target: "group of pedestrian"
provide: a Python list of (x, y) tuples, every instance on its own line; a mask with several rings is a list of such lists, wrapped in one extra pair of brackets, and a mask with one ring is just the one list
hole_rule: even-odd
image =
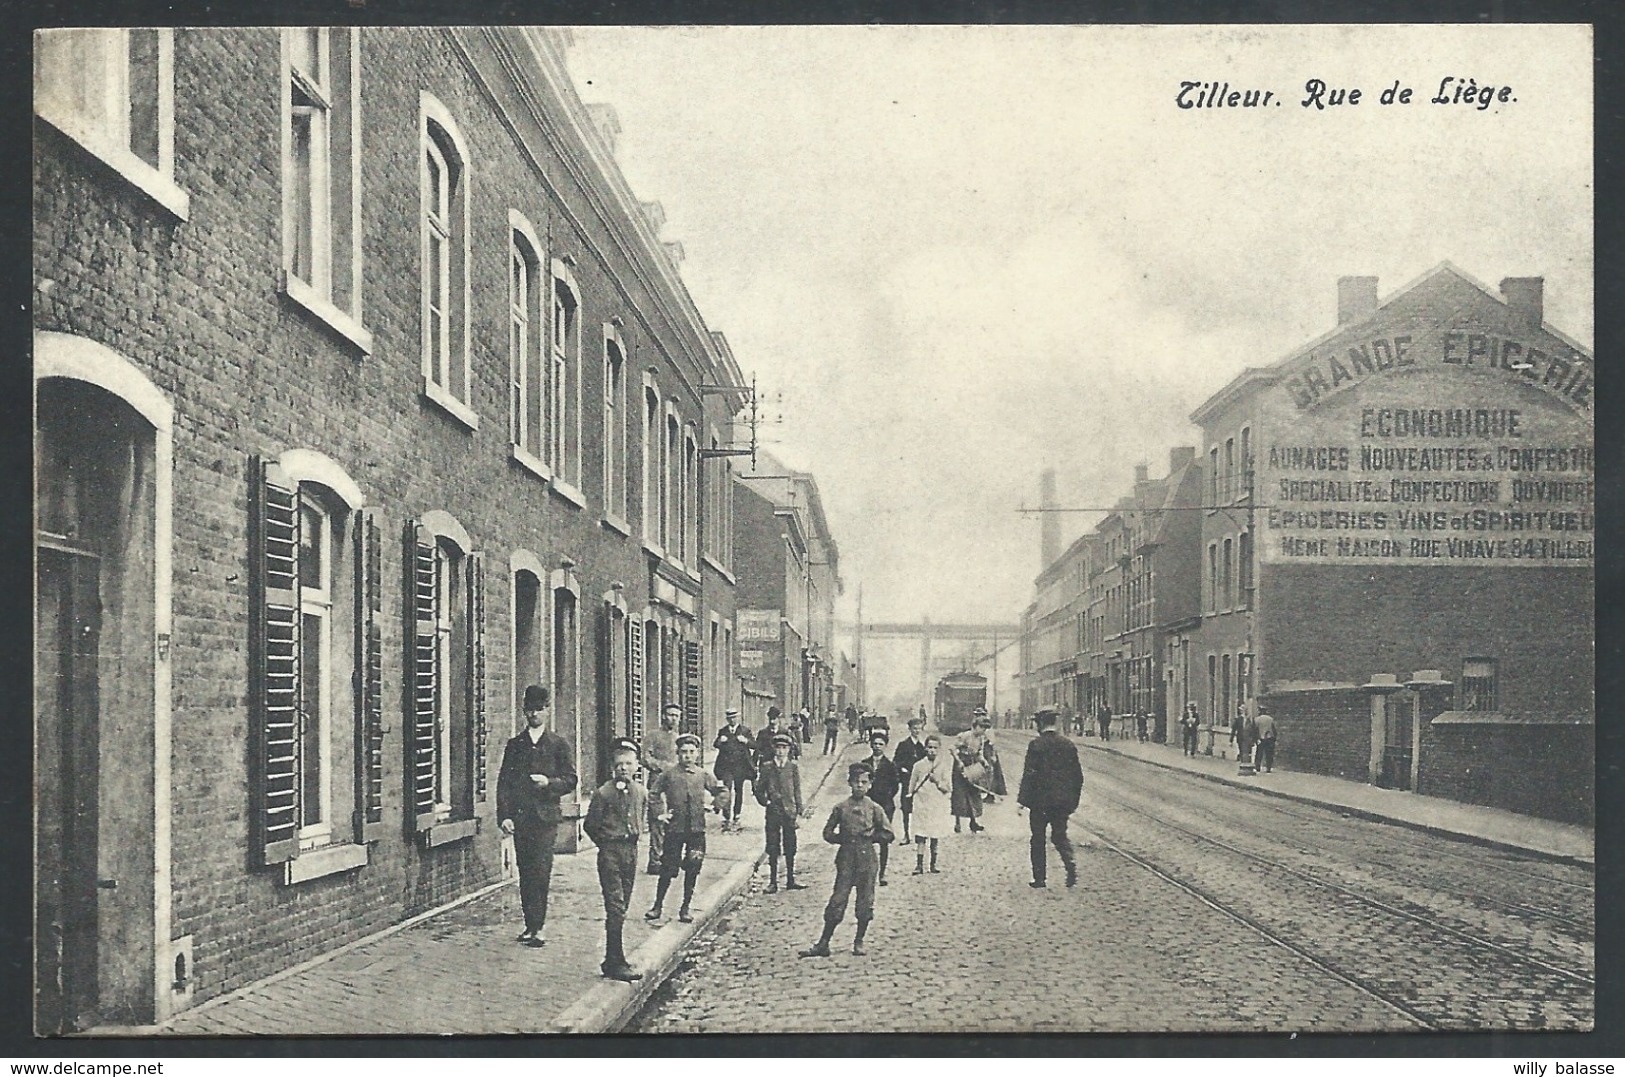
[[(593, 794), (583, 826), (597, 848), (597, 870), (605, 913), (604, 976), (628, 982), (642, 978), (625, 957), (624, 926), (636, 882), (639, 840), (647, 829), (658, 890), (645, 920), (660, 923), (674, 882), (683, 876), (678, 920), (692, 923), (694, 894), (706, 855), (706, 814), (721, 811), (725, 829), (738, 831), (745, 780), (764, 809), (765, 849), (769, 865), (768, 893), (778, 893), (781, 858), (785, 891), (806, 889), (796, 881), (797, 823), (813, 813), (804, 802), (798, 766), (799, 744), (776, 707), (769, 710), (767, 727), (754, 737), (730, 708), (715, 740), (713, 773), (700, 765), (701, 738), (676, 731), (682, 709), (669, 705), (642, 747), (627, 737), (610, 745), (611, 776)], [(924, 717), (908, 719), (909, 733), (888, 759), (889, 729), (869, 729), (870, 755), (847, 769), (850, 795), (833, 808), (822, 830), (823, 841), (837, 846), (835, 879), (820, 939), (801, 956), (829, 956), (832, 936), (854, 898), (857, 929), (852, 952), (862, 956), (878, 887), (885, 887), (894, 818), (901, 808), (903, 840), (916, 846), (915, 875), (939, 874), (939, 843), (966, 818), (978, 832), (984, 803), (1004, 794), (1003, 771), (982, 710), (946, 754), (940, 736), (923, 736)], [(497, 789), (497, 813), (501, 832), (512, 837), (524, 923), (520, 944), (544, 947), (550, 882), (562, 800), (578, 789), (573, 750), (567, 740), (547, 727), (549, 690), (532, 684), (523, 693), (525, 728), (505, 745)], [(1076, 864), (1065, 826), (1082, 790), (1076, 749), (1055, 730), (1057, 715), (1050, 709), (1038, 714), (1040, 735), (1029, 751), (1017, 802), (1031, 815), (1034, 886), (1044, 886), (1044, 838), (1047, 833), (1066, 864), (1068, 886), (1076, 884)]]
[(1266, 772), (1272, 772), (1278, 735), (1275, 719), (1261, 708), (1249, 708), (1246, 704), (1238, 706), (1231, 729), (1238, 761)]

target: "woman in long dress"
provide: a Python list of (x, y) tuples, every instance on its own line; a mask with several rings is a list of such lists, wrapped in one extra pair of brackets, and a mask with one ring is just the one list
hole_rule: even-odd
[(984, 708), (977, 708), (973, 718), (972, 728), (959, 736), (954, 746), (952, 809), (955, 831), (961, 832), (963, 819), (968, 819), (972, 833), (985, 829), (977, 820), (982, 815), (984, 801), (1006, 794), (1007, 790), (997, 752), (989, 733), (990, 723)]
[(953, 774), (949, 760), (941, 754), (941, 740), (932, 734), (924, 742), (925, 756), (914, 763), (909, 775), (908, 794), (912, 803), (911, 825), (916, 844), (916, 866), (913, 875), (926, 874), (925, 857), (928, 842), (930, 855), (930, 873), (938, 873), (938, 840), (947, 834), (950, 817), (950, 799), (953, 787)]

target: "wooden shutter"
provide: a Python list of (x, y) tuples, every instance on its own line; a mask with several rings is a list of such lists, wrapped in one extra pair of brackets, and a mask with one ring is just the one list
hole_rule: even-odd
[(290, 481), (277, 464), (256, 456), (251, 462), (250, 521), (251, 575), (251, 645), (250, 650), (252, 839), (259, 865), (274, 865), (293, 859), (298, 850), (298, 792), (297, 743), (299, 708), (300, 615), (298, 581), (299, 511), (297, 484)]
[(644, 683), (643, 624), (636, 620), (629, 620), (627, 625), (628, 641), (626, 654), (627, 670), (627, 734), (642, 746), (644, 733)]
[(698, 735), (702, 732), (702, 708), (703, 704), (702, 659), (701, 644), (693, 641), (685, 641), (683, 646), (685, 687), (684, 696), (684, 731)]
[(408, 525), (406, 536), (406, 612), (409, 688), (406, 744), (406, 766), (408, 801), (414, 831), (423, 831), (433, 825), (435, 814), (435, 781), (438, 747), (436, 734), (438, 685), (436, 654), (436, 629), (435, 548), (433, 535), (416, 522)]
[(381, 539), (377, 510), (363, 509), (356, 514), (355, 539), (357, 653), (355, 681), (358, 717), (356, 834), (363, 843), (379, 840), (383, 832), (383, 712), (381, 622)]
[(485, 669), (485, 598), (483, 578), (483, 553), (471, 553), (467, 555), (468, 677), (468, 701), (472, 746), (473, 799), (477, 804), (486, 801), (488, 778), (488, 730)]

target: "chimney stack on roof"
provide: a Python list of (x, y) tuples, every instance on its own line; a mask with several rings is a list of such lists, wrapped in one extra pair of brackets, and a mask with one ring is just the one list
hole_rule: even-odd
[(1543, 325), (1543, 277), (1510, 277), (1502, 280), (1499, 285), (1508, 307), (1520, 321), (1535, 329)]
[(1373, 276), (1347, 276), (1338, 278), (1338, 323), (1343, 324), (1359, 320), (1374, 312), (1378, 306), (1378, 278)]
[(1148, 464), (1145, 463), (1135, 464), (1135, 481), (1137, 485), (1145, 483), (1149, 481), (1148, 470)]
[(1056, 499), (1056, 471), (1052, 468), (1045, 468), (1041, 474), (1040, 507), (1047, 511), (1041, 512), (1041, 572), (1057, 561), (1061, 553), (1059, 513), (1052, 511), (1058, 507)]

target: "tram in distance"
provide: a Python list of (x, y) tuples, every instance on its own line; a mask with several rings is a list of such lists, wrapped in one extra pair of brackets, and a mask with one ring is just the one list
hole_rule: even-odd
[(935, 692), (935, 725), (942, 734), (951, 735), (962, 732), (970, 727), (974, 710), (979, 707), (985, 707), (987, 698), (987, 679), (982, 675), (966, 670), (945, 675), (937, 684)]

